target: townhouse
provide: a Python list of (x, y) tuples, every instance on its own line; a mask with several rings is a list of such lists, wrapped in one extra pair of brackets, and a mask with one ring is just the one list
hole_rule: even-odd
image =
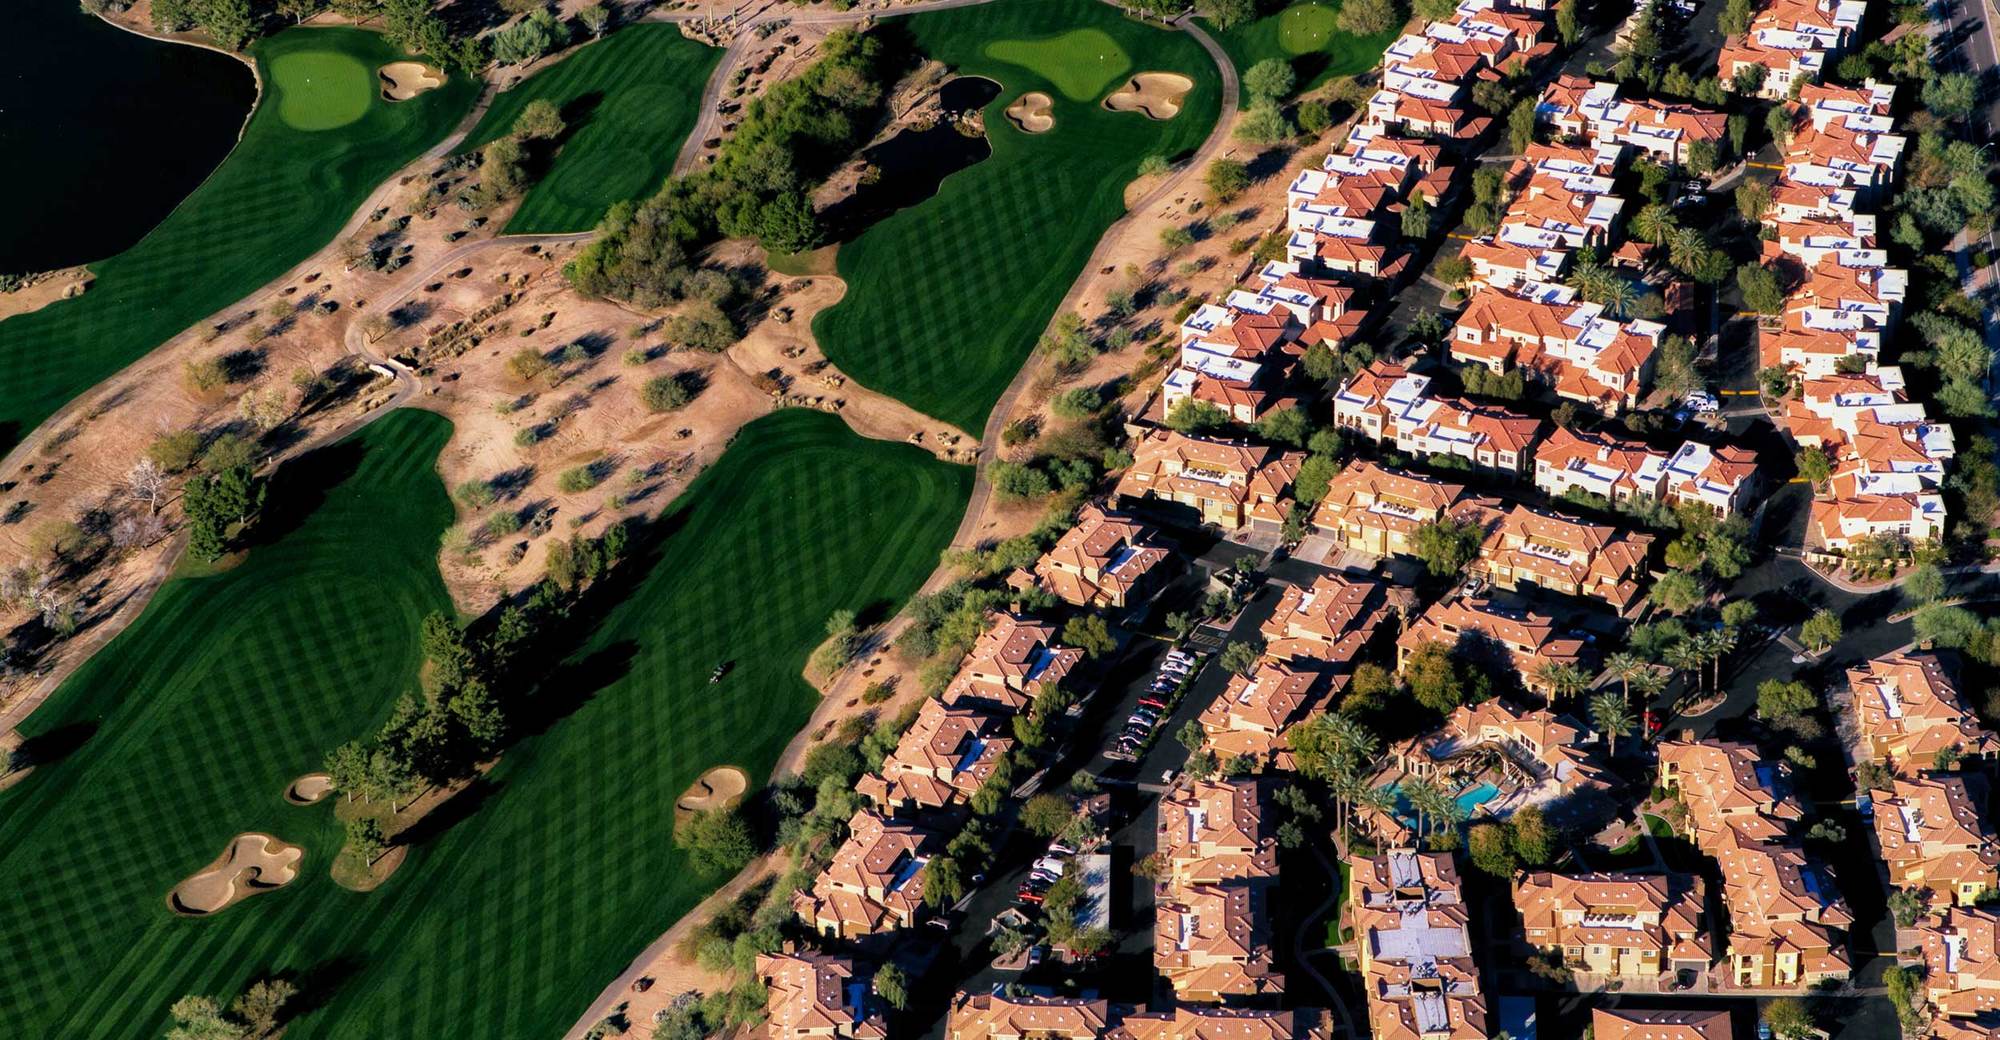
[(1826, 249), (1788, 298), (1776, 328), (1760, 325), (1760, 362), (1763, 367), (1783, 366), (1806, 378), (1822, 377), (1838, 371), (1842, 359), (1855, 354), (1872, 364), (1900, 311), (1907, 292), (1907, 272), (1886, 266), (1886, 253), (1876, 249)]
[(1469, 511), (1484, 519), (1483, 508), (1465, 500), (1465, 486), (1435, 478), (1391, 470), (1364, 460), (1354, 460), (1329, 482), (1329, 489), (1310, 515), (1313, 528), (1344, 548), (1380, 556), (1415, 556), (1415, 533), (1425, 525)]
[(997, 712), (970, 700), (950, 705), (929, 698), (921, 704), (916, 718), (877, 772), (865, 775), (857, 783), (856, 790), (887, 814), (898, 815), (959, 804), (969, 800), (1017, 745), (1011, 734), (1011, 713)]
[(1483, 365), (1498, 374), (1512, 368), (1549, 385), (1559, 397), (1584, 403), (1611, 414), (1636, 406), (1651, 380), (1655, 357), (1665, 330), (1660, 323), (1644, 320), (1618, 321), (1608, 317), (1602, 304), (1581, 301), (1573, 287), (1533, 282), (1506, 290), (1483, 288), (1476, 293), (1455, 324), (1447, 347), (1453, 360)]
[(1472, 285), (1503, 289), (1555, 282), (1566, 272), (1572, 251), (1587, 247), (1608, 247), (1617, 237), (1618, 221), (1627, 203), (1612, 191), (1624, 146), (1610, 143), (1596, 146), (1547, 145), (1535, 143), (1511, 165), (1504, 181), (1511, 197), (1507, 210), (1500, 215), (1495, 231), (1466, 243), (1460, 254), (1469, 264)]
[[(1158, 419), (1165, 420), (1182, 401), (1190, 399), (1220, 408), (1232, 421), (1250, 425), (1272, 410), (1297, 402), (1284, 389), (1295, 363), (1305, 347), (1298, 341), (1307, 324), (1276, 296), (1233, 290), (1222, 304), (1204, 303), (1180, 324), (1180, 356), (1176, 367), (1162, 386)], [(1315, 301), (1306, 308), (1308, 315), (1317, 315), (1323, 306), (1344, 307), (1346, 298)]]
[(1024, 615), (996, 611), (988, 615), (988, 623), (943, 694), (942, 702), (953, 707), (970, 701), (1009, 713), (1025, 710), (1044, 689), (1060, 684), (1083, 659), (1083, 651), (1055, 644), (1055, 626)]
[(1834, 460), (1835, 474), (1811, 509), (1808, 533), (1810, 543), (1829, 549), (1845, 550), (1864, 537), (1887, 536), (1910, 542), (1941, 538), (1945, 521), (1944, 501), (1936, 489), (1956, 448), (1949, 425), (1930, 422), (1922, 404), (1906, 401), (1901, 370), (1894, 366), (1875, 366), (1855, 374), (1836, 373), (1804, 380), (1798, 398), (1784, 400), (1780, 420), (1784, 429), (1800, 447), (1820, 447)]
[(1534, 485), (1555, 498), (1576, 490), (1615, 504), (1641, 497), (1678, 506), (1693, 506), (1722, 518), (1742, 511), (1759, 486), (1754, 452), (1733, 446), (1712, 446), (1689, 440), (1670, 452), (1605, 431), (1583, 432), (1559, 427), (1540, 443), (1535, 452)]
[(1304, 668), (1345, 671), (1379, 633), (1387, 631), (1392, 612), (1384, 582), (1371, 578), (1322, 573), (1308, 586), (1285, 584), (1276, 609), (1260, 628), (1267, 658)]
[(1367, 102), (1363, 124), (1371, 128), (1464, 139), (1480, 136), (1491, 124), (1491, 118), (1469, 111), (1470, 87), (1475, 80), (1497, 78), (1502, 72), (1531, 65), (1554, 50), (1554, 42), (1543, 38), (1549, 28), (1538, 14), (1526, 10), (1504, 9), (1492, 0), (1465, 0), (1450, 17), (1428, 23), (1420, 32), (1403, 34), (1383, 55), (1380, 87)]
[(1936, 1025), (1982, 1017), (1989, 1022), (2000, 1009), (2000, 920), (1990, 910), (1968, 907), (1949, 907), (1918, 923), (1919, 949), (1922, 955), (1924, 996), (1943, 1018)]
[(1443, 147), (1434, 143), (1358, 127), (1339, 150), (1329, 151), (1318, 168), (1303, 168), (1287, 187), (1288, 227), (1295, 231), (1317, 215), (1373, 217), (1398, 211), (1409, 198), (1421, 198), (1433, 206), (1441, 201), (1450, 184), (1453, 168), (1441, 162)]
[(1077, 520), (1035, 564), (1031, 571), (1015, 575), (1009, 582), (1019, 587), (1038, 587), (1066, 603), (1083, 608), (1125, 608), (1145, 601), (1166, 583), (1173, 549), (1154, 528), (1122, 513), (1109, 512), (1093, 502), (1080, 509)]
[(1617, 1008), (1593, 1008), (1592, 1013), (1592, 1040), (1731, 1040), (1735, 1036), (1729, 1010), (1723, 1009), (1698, 1010), (1678, 1009), (1647, 1009), (1621, 1007)]
[(1389, 749), (1396, 767), (1423, 780), (1453, 775), (1469, 763), (1476, 768), (1488, 761), (1487, 752), (1499, 754), (1509, 775), (1543, 786), (1550, 795), (1569, 795), (1611, 787), (1616, 780), (1596, 752), (1596, 744), (1585, 744), (1586, 731), (1572, 719), (1545, 709), (1526, 709), (1496, 698), (1454, 709), (1439, 730), (1400, 742)]
[(933, 833), (913, 823), (889, 818), (869, 809), (861, 809), (848, 821), (848, 836), (810, 888), (798, 891), (793, 897), (794, 912), (811, 929), (826, 936), (851, 940), (913, 927), (925, 910), (922, 898), (924, 869), (941, 844)]
[(1596, 145), (1630, 146), (1665, 164), (1686, 165), (1697, 145), (1707, 145), (1713, 157), (1721, 153), (1727, 129), (1726, 115), (1686, 103), (1620, 98), (1620, 86), (1614, 82), (1599, 82), (1573, 75), (1563, 75), (1545, 89), (1535, 109), (1536, 119), (1563, 137), (1585, 139)]
[(1490, 1021), (1469, 932), (1469, 913), (1452, 853), (1395, 848), (1374, 856), (1353, 856), (1348, 900), (1367, 1005), (1369, 1033), (1377, 1040), (1485, 1040), (1489, 1035)]
[(1794, 85), (1816, 83), (1851, 44), (1866, 12), (1866, 0), (1768, 0), (1754, 16), (1746, 34), (1725, 43), (1718, 56), (1718, 77), (1725, 86), (1733, 88), (1738, 76), (1753, 67), (1764, 70), (1757, 95), (1774, 101), (1788, 98)]
[(1550, 664), (1579, 664), (1585, 644), (1579, 638), (1558, 634), (1554, 618), (1528, 610), (1504, 607), (1489, 599), (1460, 596), (1435, 603), (1403, 632), (1397, 641), (1399, 670), (1407, 666), (1410, 656), (1427, 644), (1436, 643), (1504, 661), (1515, 669), (1528, 690), (1545, 691), (1540, 674)]
[(867, 978), (857, 978), (853, 960), (820, 952), (795, 952), (788, 948), (782, 952), (757, 955), (754, 974), (766, 986), (766, 1029), (772, 1040), (886, 1040), (886, 1023), (873, 1004), (871, 983)]
[(1333, 397), (1334, 425), (1417, 456), (1461, 458), (1478, 467), (1514, 479), (1523, 474), (1530, 458), (1529, 449), (1539, 435), (1543, 421), (1497, 405), (1432, 395), (1429, 377), (1412, 372), (1405, 366), (1381, 359), (1352, 375)]
[(1593, 975), (1591, 988), (1614, 983), (1656, 983), (1682, 969), (1705, 972), (1713, 961), (1713, 941), (1705, 919), (1705, 882), (1696, 874), (1593, 873), (1568, 875), (1536, 870), (1519, 875), (1513, 883), (1514, 905), (1521, 916), (1525, 942), (1576, 972)]
[(1292, 725), (1313, 713), (1326, 708), (1332, 686), (1322, 672), (1265, 659), (1248, 675), (1232, 675), (1222, 695), (1211, 701), (1198, 718), (1209, 745), (1223, 760), (1239, 758), (1262, 763), (1275, 760), (1288, 751), (1284, 736)]
[(957, 993), (953, 998), (945, 1029), (950, 1040), (1097, 1040), (1105, 1035), (1113, 1018), (1113, 1010), (1106, 1000), (1007, 994), (997, 988), (995, 992)]
[(1962, 758), (1990, 761), (2000, 757), (2000, 739), (1982, 726), (1949, 670), (1936, 655), (1925, 653), (1881, 656), (1847, 672), (1861, 755), (1904, 777), (1932, 767), (1939, 753), (1948, 750)]
[(1638, 584), (1654, 537), (1516, 505), (1497, 517), (1469, 570), (1472, 575), (1490, 580), (1498, 589), (1515, 590), (1525, 583), (1569, 595), (1600, 599), (1623, 615), (1638, 607), (1642, 593)]
[(1291, 487), (1305, 454), (1225, 439), (1192, 436), (1158, 428), (1142, 435), (1134, 446), (1134, 461), (1115, 485), (1115, 498), (1134, 501), (1151, 500), (1192, 510), (1199, 521), (1231, 532), (1246, 527), (1272, 533), (1280, 530), (1292, 506)]
[(1277, 877), (1275, 838), (1270, 834), (1263, 809), (1261, 787), (1254, 779), (1198, 781), (1161, 798), (1156, 847), (1166, 866), (1157, 886), (1154, 955), (1155, 967), (1181, 1000), (1214, 1002), (1282, 993), (1285, 980), (1275, 967), (1269, 899)]
[(1717, 860), (1722, 883), (1721, 901), (1728, 914), (1728, 981), (1738, 988), (1797, 987), (1847, 977), (1851, 972), (1843, 935), (1853, 918), (1824, 867), (1813, 861), (1792, 841), (1790, 830), (1803, 813), (1789, 791), (1788, 770), (1782, 761), (1766, 760), (1750, 745), (1721, 742), (1664, 741), (1657, 746), (1660, 785), (1674, 794), (1688, 810), (1684, 830), (1696, 846)]
[(1962, 906), (1974, 904), (2000, 883), (2000, 844), (1984, 814), (1985, 784), (1958, 773), (1895, 777), (1888, 793), (1875, 792), (1873, 824), (1881, 857), (1887, 865), (1892, 884), (1904, 888), (1924, 888), (1936, 893), (1943, 901)]
[(1334, 1033), (1326, 1010), (1309, 1008), (1277, 1010), (1229, 1007), (1203, 1007), (1182, 1005), (1171, 1010), (1134, 1012), (1126, 1015), (1107, 1036), (1107, 1040), (1328, 1040)]

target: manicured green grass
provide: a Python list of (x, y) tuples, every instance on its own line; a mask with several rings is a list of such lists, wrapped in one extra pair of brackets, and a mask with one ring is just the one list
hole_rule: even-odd
[(353, 56), (335, 49), (293, 51), (274, 57), (268, 63), (269, 83), (277, 99), (280, 114), (287, 126), (300, 131), (320, 131), (344, 126), (363, 117), (379, 95), (378, 74)]
[[(1021, 366), (1105, 229), (1124, 213), (1123, 192), (1146, 155), (1183, 156), (1205, 140), (1219, 111), (1219, 78), (1214, 63), (1189, 36), (1128, 20), (1106, 5), (1080, 0), (1012, 0), (976, 8), (930, 12), (889, 21), (906, 28), (921, 51), (962, 73), (993, 78), (1005, 88), (983, 112), (993, 156), (946, 179), (934, 197), (893, 214), (841, 246), (836, 262), (849, 287), (842, 301), (816, 318), (813, 332), (828, 355), (850, 377), (977, 436), (991, 407)], [(1075, 101), (1058, 82), (988, 53), (987, 40), (1040, 40), (1089, 28), (1104, 33), (1132, 58), (1133, 71), (1179, 71), (1195, 81), (1178, 117), (1164, 122), (1101, 108), (1099, 94)], [(1028, 90), (1051, 93), (1055, 127), (1034, 136), (1018, 130), (1002, 115), (1006, 106)]]
[(1230, 57), (1240, 75), (1259, 61), (1275, 58), (1292, 62), (1300, 91), (1313, 89), (1336, 77), (1356, 75), (1377, 65), (1384, 50), (1399, 36), (1401, 26), (1372, 36), (1356, 37), (1338, 29), (1336, 22), (1340, 5), (1338, 0), (1304, 0), (1267, 15), (1221, 31), (1203, 22)]
[(506, 229), (512, 233), (556, 233), (589, 230), (615, 202), (648, 196), (664, 181), (685, 138), (695, 124), (700, 93), (723, 52), (687, 38), (672, 24), (640, 24), (621, 29), (543, 70), (500, 96), (468, 137), (465, 149), (476, 148), (508, 132), (526, 104), (543, 98), (561, 106), (569, 131), (553, 163), (527, 194)]
[[(562, 706), (559, 719), (506, 752), (476, 810), (421, 846), (383, 887), (365, 896), (337, 889), (324, 873), (338, 841), (330, 809), (283, 806), (281, 789), (337, 741), (369, 730), (415, 673), (415, 621), (441, 598), (430, 557), (451, 512), (429, 466), (444, 437), (438, 419), (392, 416), (365, 433), (361, 468), (298, 533), (203, 586), (163, 597), (34, 720), (39, 727), (104, 716), (101, 730), (67, 761), (0, 796), (0, 884), (15, 898), (0, 923), (0, 1002), (20, 1036), (149, 1040), (160, 1035), (164, 1008), (184, 992), (229, 993), (266, 972), (301, 972), (318, 1008), (290, 1027), (287, 1040), (446, 1036), (491, 1040), (559, 1036), (633, 955), (716, 884), (691, 873), (670, 840), (673, 802), (705, 768), (734, 762), (761, 779), (819, 699), (798, 675), (832, 610), (886, 611), (916, 588), (947, 541), (969, 493), (971, 473), (906, 445), (860, 440), (833, 415), (787, 410), (747, 426), (721, 460), (686, 492), (632, 565), (629, 587), (602, 589), (616, 604), (538, 697)], [(291, 886), (198, 921), (172, 917), (161, 901), (168, 886), (212, 857), (231, 833), (262, 826), (309, 849), (303, 876)], [(414, 486), (371, 477), (374, 466), (419, 474)], [(395, 546), (383, 512), (413, 511)], [(58, 878), (36, 879), (42, 863), (72, 864)], [(715, 662), (735, 662), (720, 685), (706, 681)], [(332, 551), (300, 561), (306, 538)]]
[(1035, 40), (1005, 39), (989, 43), (984, 50), (986, 56), (1018, 66), (1054, 84), (1070, 100), (1087, 102), (1095, 99), (1116, 79), (1131, 69), (1131, 58), (1113, 37), (1099, 29), (1086, 27)]
[[(265, 97), (248, 122), (241, 142), (210, 178), (144, 239), (127, 251), (93, 266), (98, 280), (85, 296), (0, 322), (0, 450), (5, 450), (62, 405), (182, 330), (249, 294), (329, 242), (372, 189), (450, 130), (470, 105), (475, 89), (462, 75), (407, 102), (386, 103), (372, 85), (375, 67), (405, 57), (375, 33), (351, 29), (309, 28), (290, 30), (253, 45), (252, 51), (278, 98)], [(327, 52), (351, 58), (367, 73), (366, 114), (333, 130), (301, 131), (287, 122), (321, 110), (317, 103), (287, 104), (300, 95), (276, 80), (275, 68), (304, 69), (295, 60)]]

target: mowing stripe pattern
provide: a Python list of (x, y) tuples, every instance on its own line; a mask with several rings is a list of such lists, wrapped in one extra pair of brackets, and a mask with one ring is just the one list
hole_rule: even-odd
[(639, 23), (586, 46), (500, 95), (466, 140), (465, 150), (475, 149), (509, 132), (522, 110), (533, 100), (549, 100), (562, 108), (567, 130), (559, 152), (536, 184), (531, 187), (505, 230), (515, 234), (575, 232), (591, 229), (615, 202), (649, 196), (663, 183), (684, 140), (693, 127), (702, 90), (723, 52), (683, 36), (674, 25)]
[[(376, 96), (372, 76), (365, 85), (371, 99), (365, 116), (333, 129), (308, 133), (286, 125), (271, 97), (261, 98), (239, 144), (221, 166), (163, 222), (132, 248), (93, 266), (97, 283), (83, 296), (0, 322), (0, 451), (6, 451), (57, 409), (184, 329), (243, 298), (329, 242), (373, 188), (444, 135), (470, 106), (475, 89), (459, 75), (444, 86), (392, 105)], [(371, 68), (404, 57), (375, 33), (350, 29), (292, 29), (251, 46), (267, 83), (271, 63), (291, 54), (336, 50)]]
[[(1212, 128), (1220, 106), (1220, 82), (1214, 63), (1190, 37), (1129, 20), (1109, 6), (1089, 0), (1009, 0), (974, 8), (928, 12), (901, 19), (922, 52), (962, 73), (992, 78), (1004, 88), (983, 114), (993, 156), (947, 179), (934, 197), (881, 220), (839, 249), (837, 265), (849, 288), (840, 302), (815, 318), (814, 333), (828, 356), (851, 378), (966, 430), (976, 432), (1029, 353), (1105, 230), (1124, 213), (1123, 192), (1146, 155), (1183, 156), (1198, 147)], [(1075, 49), (1106, 36), (1129, 58), (1131, 72), (1172, 71), (1194, 81), (1179, 116), (1164, 122), (1103, 109), (1100, 96), (1124, 86), (1125, 75), (1114, 76), (1097, 96), (1079, 102), (1036, 69), (1117, 58)], [(1020, 131), (1002, 114), (1009, 103), (1030, 90), (1051, 95), (1054, 129), (1034, 136)], [(1073, 90), (1086, 78), (1072, 70), (1061, 74)]]
[[(536, 694), (559, 719), (513, 747), (470, 799), (476, 808), (422, 845), (383, 887), (366, 895), (339, 890), (325, 874), (340, 837), (329, 807), (287, 807), (280, 792), (336, 742), (371, 730), (415, 677), (420, 616), (445, 602), (432, 561), (451, 508), (430, 468), (446, 436), (443, 421), (419, 413), (392, 415), (371, 427), (313, 483), (333, 486), (308, 519), (228, 573), (174, 583), (33, 720), (42, 730), (95, 721), (99, 728), (73, 755), (0, 796), (0, 889), (18, 894), (13, 914), (0, 915), (0, 1001), (21, 1036), (137, 1040), (159, 1036), (168, 1004), (188, 991), (230, 995), (261, 974), (297, 972), (316, 1009), (289, 1027), (289, 1039), (448, 1036), (489, 1040), (560, 1035), (616, 971), (717, 882), (691, 873), (671, 842), (672, 802), (708, 767), (731, 762), (762, 778), (818, 699), (798, 674), (834, 609), (885, 617), (932, 569), (968, 499), (971, 474), (910, 446), (858, 439), (833, 415), (786, 410), (746, 426), (721, 460), (686, 491), (635, 558), (587, 641)], [(264, 828), (308, 849), (300, 880), (201, 921), (173, 917), (163, 893), (217, 852), (231, 833)], [(725, 658), (735, 664), (722, 684), (708, 684), (708, 671)]]

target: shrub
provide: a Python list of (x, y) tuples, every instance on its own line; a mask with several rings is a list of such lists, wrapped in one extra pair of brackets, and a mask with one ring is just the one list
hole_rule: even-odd
[(688, 381), (682, 375), (663, 375), (647, 381), (640, 390), (641, 399), (647, 410), (657, 413), (677, 410), (689, 404), (695, 395)]
[(575, 494), (590, 490), (600, 482), (600, 478), (594, 466), (580, 466), (565, 471), (558, 477), (558, 490), (566, 494)]

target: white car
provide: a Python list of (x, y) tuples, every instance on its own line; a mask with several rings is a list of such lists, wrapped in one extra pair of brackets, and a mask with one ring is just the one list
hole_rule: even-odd
[(1720, 403), (1714, 395), (1701, 391), (1696, 391), (1688, 394), (1684, 400), (1684, 405), (1693, 412), (1700, 414), (1714, 413), (1720, 410)]

